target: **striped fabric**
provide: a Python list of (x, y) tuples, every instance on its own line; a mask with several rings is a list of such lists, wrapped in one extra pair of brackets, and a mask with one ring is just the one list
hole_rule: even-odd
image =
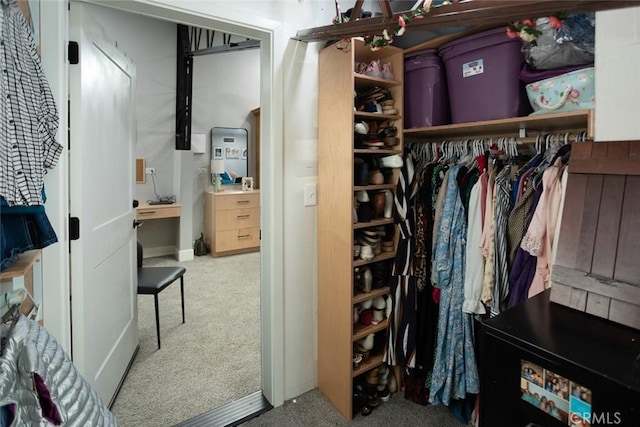
[(412, 152), (407, 151), (398, 181), (395, 197), (396, 213), (396, 220), (400, 233), (397, 252), (390, 282), (391, 292), (391, 301), (393, 310), (389, 320), (388, 343), (384, 359), (389, 365), (415, 368), (416, 336), (416, 280), (413, 274), (413, 261), (415, 253), (415, 243), (413, 233), (416, 220), (414, 207), (412, 201), (417, 192), (414, 177), (414, 161)]
[(44, 75), (34, 41), (28, 25), (15, 0), (0, 0), (0, 21), (2, 32), (0, 39), (0, 97), (2, 101), (0, 108), (0, 195), (4, 197), (10, 206), (26, 206), (43, 204), (41, 193), (45, 169), (54, 167), (58, 160), (63, 147), (54, 140), (58, 126), (58, 118), (55, 103), (49, 86)]
[(494, 269), (495, 281), (491, 316), (495, 316), (507, 308), (507, 301), (509, 290), (509, 262), (507, 230), (508, 220), (512, 207), (512, 187), (510, 179), (511, 166), (506, 165), (496, 176), (495, 186), (496, 196), (495, 223), (495, 252)]

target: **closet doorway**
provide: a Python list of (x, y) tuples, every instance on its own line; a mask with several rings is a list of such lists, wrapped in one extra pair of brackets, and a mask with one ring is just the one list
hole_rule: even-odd
[[(282, 247), (278, 231), (264, 225), (282, 209), (282, 197), (272, 194), (273, 182), (281, 181), (282, 171), (281, 165), (276, 165), (279, 156), (272, 156), (270, 152), (270, 141), (274, 140), (271, 135), (282, 130), (272, 128), (270, 121), (262, 120), (262, 171), (270, 177), (261, 180), (262, 202), (262, 227), (261, 252), (244, 255), (238, 257), (252, 257), (253, 264), (258, 263), (259, 285), (258, 293), (268, 297), (261, 299), (259, 309), (261, 336), (260, 340), (261, 388), (266, 398), (274, 405), (282, 403), (282, 386), (278, 380), (282, 375), (282, 342), (274, 342), (273, 336), (282, 337), (282, 326), (271, 320), (278, 317), (270, 314), (282, 310), (281, 302), (271, 298), (273, 283), (282, 283), (280, 268), (273, 268), (275, 260), (283, 258), (276, 256), (278, 249)], [(204, 20), (197, 17), (160, 8), (153, 8), (152, 13), (146, 6), (145, 14), (165, 23), (172, 20), (172, 25), (178, 21), (190, 26), (195, 23), (189, 20), (197, 20), (199, 26), (206, 25), (209, 29), (222, 27), (225, 32), (233, 28), (235, 34), (246, 32), (248, 37), (257, 37), (269, 47), (273, 32), (254, 28), (234, 27), (208, 19)], [(268, 47), (260, 52), (260, 82), (271, 82), (273, 73), (271, 53)], [(263, 118), (272, 117), (271, 108), (277, 106), (271, 94), (271, 84), (267, 83), (260, 88), (260, 104), (268, 106), (262, 108)], [(157, 383), (147, 384), (147, 390), (161, 387), (170, 388), (174, 386), (169, 372), (158, 372)], [(139, 4), (120, 2), (108, 5), (120, 8), (122, 12), (138, 12)], [(208, 325), (194, 325), (189, 323), (189, 301), (187, 301), (187, 324), (176, 326), (175, 332), (179, 333), (179, 328), (190, 328), (197, 326), (213, 328), (217, 326), (214, 318)], [(167, 340), (167, 328), (171, 328), (171, 321), (161, 319), (163, 338), (163, 351)], [(247, 261), (243, 259), (236, 270), (241, 272), (246, 266)], [(149, 118), (138, 116), (138, 122)], [(91, 6), (103, 10), (102, 6)], [(161, 307), (161, 313), (168, 312)], [(189, 287), (189, 277), (185, 287)], [(208, 380), (214, 382), (216, 377)], [(142, 76), (138, 75), (139, 83)], [(146, 301), (152, 306), (152, 301)], [(250, 108), (246, 113), (250, 115)], [(190, 267), (186, 264), (188, 272)]]

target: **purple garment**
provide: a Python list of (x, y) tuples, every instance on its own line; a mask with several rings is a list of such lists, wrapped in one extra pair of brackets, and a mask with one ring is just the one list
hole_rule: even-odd
[[(530, 254), (519, 246), (514, 259), (509, 277), (510, 289), (508, 304), (508, 308), (518, 305), (523, 302), (528, 298), (528, 291), (536, 272), (537, 257)], [(532, 202), (527, 221), (527, 229), (533, 217), (533, 213), (535, 210), (543, 192), (543, 186), (541, 184), (534, 192), (532, 198)]]
[(57, 426), (62, 424), (62, 418), (58, 409), (52, 399), (49, 391), (44, 381), (41, 376), (34, 372), (33, 377), (36, 388), (38, 399), (42, 412), (43, 418), (52, 424)]

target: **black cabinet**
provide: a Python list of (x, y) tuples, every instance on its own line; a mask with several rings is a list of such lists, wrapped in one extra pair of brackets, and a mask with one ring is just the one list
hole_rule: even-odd
[[(508, 310), (496, 317), (479, 324), (478, 359), (481, 379), (480, 420), (482, 427), (506, 426), (514, 427), (537, 426), (549, 427), (575, 425), (578, 418), (568, 410), (556, 419), (532, 403), (532, 391), (540, 391), (537, 397), (549, 396), (557, 402), (563, 403), (565, 396), (568, 403), (566, 408), (579, 408), (582, 401), (571, 400), (571, 393), (575, 388), (577, 397), (580, 389), (575, 384), (590, 390), (592, 394), (581, 396), (590, 404), (591, 420), (593, 426), (603, 425), (640, 426), (640, 331), (620, 325), (576, 311), (549, 301), (549, 291), (545, 291), (521, 305)], [(568, 395), (545, 390), (553, 376), (560, 377), (561, 384), (568, 380)], [(531, 379), (529, 365), (544, 372), (539, 388), (535, 384), (538, 380), (528, 382), (523, 376)]]

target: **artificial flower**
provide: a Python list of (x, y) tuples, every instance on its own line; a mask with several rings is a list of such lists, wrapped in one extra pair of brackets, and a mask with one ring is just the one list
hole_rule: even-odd
[(382, 35), (385, 40), (391, 40), (391, 35), (390, 37), (389, 33), (387, 29), (384, 29)]
[(552, 28), (557, 29), (561, 28), (563, 25), (563, 24), (562, 20), (555, 16), (550, 16), (549, 19), (549, 24)]
[(401, 27), (405, 27), (406, 25), (406, 23), (403, 17), (401, 16), (399, 16), (398, 19), (398, 25)]
[(520, 31), (519, 36), (522, 40), (526, 42), (531, 42), (533, 41), (538, 37), (534, 34), (530, 33), (527, 29), (524, 28)]
[(509, 38), (514, 39), (519, 37), (519, 32), (513, 30), (512, 28), (508, 27), (506, 29), (506, 33)]
[(401, 27), (396, 33), (397, 36), (402, 36), (404, 33), (406, 29), (405, 27)]
[[(525, 42), (529, 43), (534, 41), (543, 33), (537, 28), (537, 24), (535, 19), (528, 18), (521, 21), (516, 21), (507, 25), (506, 34), (509, 38), (515, 38), (520, 37)], [(561, 28), (564, 20), (568, 18), (569, 14), (564, 12), (560, 12), (548, 17), (549, 27), (556, 29)]]

